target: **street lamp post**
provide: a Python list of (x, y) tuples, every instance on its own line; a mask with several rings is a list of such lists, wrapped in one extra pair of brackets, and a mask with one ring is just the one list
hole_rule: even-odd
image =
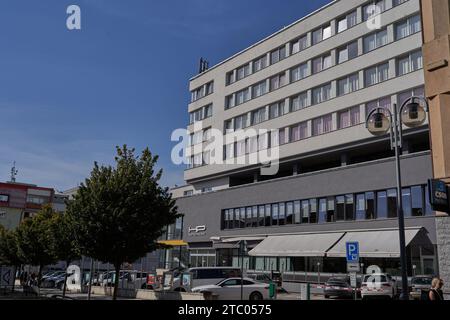
[[(403, 300), (409, 300), (408, 289), (408, 281), (406, 251), (405, 230), (405, 223), (403, 207), (402, 181), (401, 174), (401, 165), (400, 156), (403, 145), (403, 125), (413, 128), (423, 125), (427, 118), (428, 104), (427, 100), (423, 97), (413, 96), (405, 101), (398, 111), (397, 104), (394, 104), (393, 112), (385, 108), (377, 108), (370, 112), (366, 121), (366, 127), (370, 133), (376, 136), (381, 136), (390, 133), (391, 149), (395, 150), (397, 190), (397, 212), (399, 228), (400, 256), (402, 280), (402, 293), (400, 298)], [(417, 101), (421, 101), (425, 104), (425, 108), (418, 103)]]

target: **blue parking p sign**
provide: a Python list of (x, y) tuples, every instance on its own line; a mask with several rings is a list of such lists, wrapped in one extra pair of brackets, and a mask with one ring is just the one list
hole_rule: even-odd
[(346, 245), (346, 252), (347, 262), (350, 263), (355, 263), (359, 262), (359, 243), (357, 242), (347, 242)]

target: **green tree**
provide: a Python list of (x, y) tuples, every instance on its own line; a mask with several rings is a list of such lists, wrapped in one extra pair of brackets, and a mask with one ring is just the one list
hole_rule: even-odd
[(167, 188), (162, 188), (159, 184), (163, 171), (155, 171), (155, 166), (158, 160), (158, 156), (153, 156), (147, 147), (139, 156), (135, 156), (134, 149), (128, 149), (126, 145), (122, 148), (117, 147), (117, 155), (115, 159), (115, 167), (95, 164), (90, 177), (80, 187), (73, 200), (68, 205), (67, 211), (75, 225), (77, 239), (83, 254), (106, 263), (111, 263), (115, 269), (115, 279), (113, 300), (117, 298), (120, 268), (123, 263), (132, 263), (142, 257), (158, 248), (157, 240), (163, 233), (164, 228), (174, 223), (179, 216), (175, 204)]
[[(81, 256), (80, 252), (79, 247), (76, 241), (75, 232), (72, 221), (70, 216), (66, 214), (57, 214), (53, 216), (50, 224), (51, 232), (53, 239), (51, 243), (53, 247), (51, 249), (58, 261), (64, 261), (66, 265), (66, 270), (72, 261), (78, 260)], [(64, 279), (63, 292), (63, 297), (65, 296), (66, 292), (67, 272)]]
[(52, 232), (52, 223), (54, 216), (58, 214), (52, 209), (51, 205), (46, 205), (32, 218), (23, 221), (16, 230), (16, 235), (18, 251), (18, 255), (23, 262), (27, 264), (39, 267), (38, 278), (38, 287), (40, 287), (41, 281), (42, 270), (44, 266), (53, 264), (57, 262), (57, 259), (53, 251), (55, 238)]
[[(20, 258), (18, 254), (18, 250), (17, 243), (16, 234), (14, 230), (8, 230), (1, 225), (0, 226), (0, 265), (6, 265), (14, 267), (17, 271), (19, 269), (23, 262)], [(13, 286), (12, 291), (14, 291), (14, 281)]]

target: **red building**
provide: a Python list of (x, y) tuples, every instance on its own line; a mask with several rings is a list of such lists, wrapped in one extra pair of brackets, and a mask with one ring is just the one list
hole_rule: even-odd
[(9, 182), (5, 183), (0, 183), (0, 224), (9, 229), (16, 228), (20, 223), (24, 219), (31, 217), (42, 208), (43, 205), (48, 204), (53, 204), (55, 193), (54, 189), (39, 187), (35, 185), (19, 183), (13, 183)]

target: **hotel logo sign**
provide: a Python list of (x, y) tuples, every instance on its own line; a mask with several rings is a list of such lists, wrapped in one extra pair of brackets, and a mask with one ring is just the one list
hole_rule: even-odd
[(433, 209), (433, 210), (448, 213), (450, 213), (449, 190), (449, 189), (444, 181), (433, 179), (429, 181), (430, 203)]
[(197, 236), (202, 236), (206, 234), (207, 227), (204, 225), (199, 225), (201, 226), (189, 227), (188, 231), (190, 235)]

